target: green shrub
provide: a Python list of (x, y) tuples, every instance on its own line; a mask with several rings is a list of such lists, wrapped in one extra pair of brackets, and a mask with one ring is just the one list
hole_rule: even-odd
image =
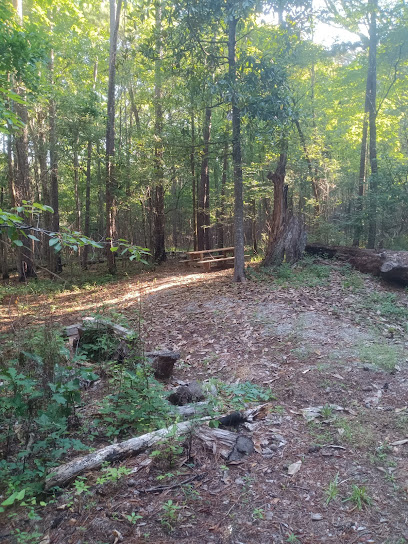
[(119, 384), (117, 391), (104, 398), (101, 410), (102, 421), (107, 425), (106, 432), (108, 436), (122, 435), (131, 432), (147, 432), (155, 428), (163, 427), (170, 413), (170, 406), (165, 397), (164, 387), (153, 377), (151, 368), (142, 364), (136, 364), (134, 369), (129, 370), (117, 364), (112, 381), (113, 384)]

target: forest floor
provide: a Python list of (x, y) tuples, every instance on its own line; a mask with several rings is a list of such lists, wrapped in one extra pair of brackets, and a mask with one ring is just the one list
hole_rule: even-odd
[[(253, 266), (246, 284), (233, 284), (231, 269), (204, 273), (179, 268), (176, 263), (169, 263), (157, 270), (104, 285), (48, 294), (13, 293), (0, 300), (0, 331), (10, 336), (25, 328), (43, 323), (73, 324), (85, 315), (126, 316), (128, 325), (141, 332), (147, 350), (159, 348), (173, 349), (182, 352), (168, 388), (182, 382), (211, 380), (236, 385), (250, 383), (271, 388), (274, 397), (267, 418), (258, 422), (251, 432), (258, 451), (232, 466), (192, 438), (191, 455), (195, 462), (189, 465), (184, 454), (173, 460), (173, 467), (165, 469), (146, 455), (127, 459), (121, 464), (134, 470), (117, 481), (90, 488), (94, 491), (70, 505), (68, 491), (57, 497), (57, 502), (42, 509), (41, 544), (147, 543), (275, 544), (361, 543), (408, 544), (408, 395), (407, 292), (342, 265), (319, 260), (293, 270), (285, 266), (272, 276)], [(31, 522), (19, 519), (20, 529), (28, 530)], [(289, 475), (288, 467), (297, 462), (294, 475)], [(88, 474), (88, 481), (94, 484), (98, 474)], [(8, 542), (6, 533), (0, 531), (0, 542)], [(163, 490), (143, 492), (162, 484)], [(174, 485), (187, 480), (187, 485)]]

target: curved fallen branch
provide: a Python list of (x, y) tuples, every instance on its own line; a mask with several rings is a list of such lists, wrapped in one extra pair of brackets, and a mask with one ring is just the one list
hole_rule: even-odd
[(98, 468), (105, 462), (110, 462), (117, 461), (131, 455), (136, 455), (142, 452), (169, 436), (186, 434), (194, 428), (198, 422), (208, 421), (210, 417), (206, 417), (199, 420), (184, 422), (130, 439), (116, 444), (110, 445), (90, 454), (73, 460), (54, 469), (49, 475), (46, 480), (45, 487), (46, 491), (58, 486), (63, 486), (84, 472)]

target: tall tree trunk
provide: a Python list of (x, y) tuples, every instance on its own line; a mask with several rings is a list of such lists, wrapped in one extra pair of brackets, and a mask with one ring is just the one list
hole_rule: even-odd
[[(49, 176), (47, 161), (47, 153), (48, 149), (47, 144), (44, 111), (40, 108), (37, 115), (38, 135), (38, 159), (40, 174), (40, 184), (42, 196), (42, 203), (50, 205), (50, 199)], [(49, 263), (49, 255), (50, 249), (47, 236), (42, 235), (42, 257), (46, 263)], [(46, 212), (43, 217), (43, 225), (45, 230), (47, 231), (51, 230), (51, 224), (52, 216)]]
[(195, 251), (198, 247), (197, 236), (197, 210), (196, 187), (195, 159), (195, 122), (194, 109), (192, 106), (191, 117), (191, 143), (190, 164), (192, 180), (192, 206), (193, 228), (193, 245)]
[[(15, 138), (15, 142), (16, 160), (15, 159), (16, 175), (14, 178), (14, 189), (13, 191), (14, 205), (20, 206), (23, 200), (30, 200), (31, 179), (28, 158), (28, 117), (26, 105), (15, 102), (14, 107), (16, 114), (24, 124), (24, 126)], [(17, 266), (19, 281), (24, 281), (31, 277), (36, 277), (31, 240), (22, 236), (21, 241), (23, 245), (19, 248)], [(13, 5), (16, 11), (21, 24), (23, 24), (23, 11), (22, 0), (13, 0)], [(22, 85), (17, 84), (16, 93), (23, 98), (25, 97), (25, 91)]]
[(236, 70), (236, 30), (238, 19), (230, 14), (228, 29), (228, 53), (229, 75), (230, 83), (233, 88), (231, 101), (232, 111), (232, 128), (233, 150), (234, 182), (234, 241), (235, 249), (234, 282), (245, 282), (244, 231), (243, 181), (241, 147), (241, 116), (238, 101), (236, 85), (237, 85)]
[(363, 213), (363, 201), (366, 176), (366, 162), (367, 146), (368, 124), (367, 114), (368, 110), (368, 89), (366, 92), (366, 106), (364, 115), (361, 146), (360, 153), (359, 178), (358, 191), (358, 197), (356, 205), (356, 211), (357, 215), (356, 224), (354, 231), (353, 244), (354, 248), (359, 246), (363, 228), (362, 211)]
[(117, 236), (116, 229), (116, 194), (117, 188), (114, 165), (115, 159), (115, 92), (116, 62), (117, 46), (122, 0), (117, 0), (117, 6), (115, 0), (110, 0), (110, 46), (107, 114), (106, 149), (106, 222), (107, 252), (107, 262), (109, 274), (116, 274), (116, 264), (115, 253), (111, 251), (113, 243)]
[[(13, 172), (12, 142), (11, 135), (8, 135), (7, 139), (4, 139), (4, 143), (7, 147), (7, 173), (9, 193), (11, 200), (13, 206), (14, 204), (14, 195)], [(2, 266), (2, 279), (9, 279), (8, 251), (7, 240), (7, 234), (3, 232), (2, 234), (3, 240), (0, 244), (1, 246), (0, 250), (0, 254)], [(1, 202), (0, 207), (3, 208), (4, 193), (2, 190), (1, 197)]]
[(281, 263), (276, 263), (275, 248), (281, 234), (287, 215), (287, 199), (288, 187), (285, 183), (286, 166), (287, 158), (287, 152), (285, 148), (281, 153), (279, 159), (277, 166), (274, 172), (269, 172), (267, 178), (273, 182), (274, 190), (274, 204), (268, 235), (268, 241), (263, 264), (266, 266), (270, 266)]
[(210, 222), (209, 193), (209, 145), (211, 133), (211, 107), (206, 107), (205, 111), (203, 129), (203, 153), (201, 167), (200, 183), (198, 193), (197, 233), (198, 249), (210, 249)]
[[(90, 237), (90, 220), (91, 200), (90, 196), (91, 190), (91, 171), (92, 149), (92, 141), (90, 137), (87, 146), (87, 157), (86, 180), (85, 210), (84, 227), (84, 232), (85, 236)], [(85, 245), (83, 249), (82, 258), (82, 268), (87, 270), (89, 255), (89, 245)], [(98, 70), (98, 61), (95, 61), (93, 75), (93, 91), (95, 92)]]
[[(85, 206), (84, 229), (84, 235), (90, 238), (90, 216), (91, 200), (90, 196), (91, 186), (91, 171), (92, 149), (92, 142), (89, 138), (87, 146), (87, 156), (86, 179), (86, 185)], [(83, 248), (82, 259), (82, 267), (85, 271), (88, 267), (89, 251), (89, 245), (85, 245)]]
[(369, 155), (371, 174), (370, 178), (369, 197), (369, 212), (367, 248), (375, 248), (377, 228), (377, 216), (378, 180), (378, 168), (376, 143), (377, 139), (376, 132), (376, 118), (377, 114), (376, 107), (376, 82), (377, 68), (376, 64), (377, 48), (377, 16), (378, 0), (369, 0), (370, 14), (369, 39), (369, 75), (370, 81), (369, 104)]
[(225, 214), (225, 205), (226, 185), (227, 181), (228, 161), (228, 143), (226, 142), (224, 146), (223, 155), (223, 164), (221, 182), (221, 186), (219, 208), (219, 214), (217, 224), (217, 243), (218, 247), (224, 247), (224, 238)]
[[(49, 130), (50, 152), (50, 204), (54, 211), (52, 218), (51, 225), (53, 232), (59, 232), (60, 227), (59, 210), (58, 166), (57, 142), (56, 125), (56, 106), (54, 97), (51, 97), (49, 105)], [(49, 255), (50, 260), (49, 265), (51, 272), (58, 273), (62, 271), (61, 255), (53, 250), (50, 250)], [(50, 71), (50, 75), (51, 85), (54, 86), (54, 51), (51, 50), (49, 67)]]
[(98, 208), (98, 214), (97, 229), (99, 235), (102, 239), (106, 230), (105, 223), (106, 215), (105, 210), (106, 212), (106, 190), (104, 190), (104, 186), (106, 183), (106, 175), (103, 180), (102, 171), (102, 157), (99, 138), (96, 141), (97, 165), (97, 178), (98, 196), (97, 200)]
[[(9, 279), (8, 254), (7, 236), (6, 232), (3, 232), (3, 229), (0, 229), (0, 260), (1, 270), (2, 279)], [(0, 187), (0, 208), (4, 208), (4, 201), (5, 191), (4, 187)]]
[(162, 36), (162, 11), (161, 0), (156, 0), (155, 5), (156, 56), (155, 65), (155, 169), (155, 180), (154, 199), (153, 203), (154, 209), (154, 261), (159, 264), (166, 260), (165, 243), (165, 225), (164, 202), (164, 182), (163, 159), (163, 145), (162, 141), (163, 123), (162, 86), (162, 59), (163, 55)]
[(267, 178), (273, 182), (274, 190), (274, 203), (268, 243), (268, 247), (266, 254), (270, 253), (270, 247), (274, 244), (285, 221), (287, 212), (287, 199), (288, 187), (285, 183), (287, 156), (286, 149), (280, 155), (277, 166), (274, 172), (269, 172)]
[(79, 134), (75, 139), (74, 145), (73, 156), (74, 181), (74, 185), (75, 205), (76, 209), (75, 226), (76, 231), (81, 231), (81, 205), (80, 201), (79, 178), (79, 159), (78, 154), (79, 138)]
[[(366, 179), (367, 140), (368, 136), (368, 120), (372, 90), (372, 75), (370, 67), (370, 59), (369, 62), (369, 66), (367, 75), (366, 86), (363, 124), (360, 153), (359, 176), (358, 193), (358, 197), (356, 205), (356, 212), (357, 214), (356, 223), (353, 240), (353, 246), (358, 247), (359, 245), (363, 230), (363, 220), (362, 216), (363, 208), (363, 201)], [(371, 49), (371, 43), (370, 45), (370, 51)]]
[(251, 204), (252, 211), (251, 218), (251, 224), (252, 244), (254, 253), (256, 254), (258, 253), (257, 238), (257, 224), (256, 220), (257, 214), (256, 207), (256, 203), (255, 199), (252, 199)]

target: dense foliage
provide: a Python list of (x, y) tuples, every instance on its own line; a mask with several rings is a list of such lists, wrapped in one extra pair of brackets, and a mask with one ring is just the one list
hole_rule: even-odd
[[(132, 1), (120, 6), (114, 84), (114, 143), (105, 157), (108, 90), (112, 56), (112, 18), (109, 24), (109, 12), (117, 8), (116, 2), (97, 2), (32, 0), (17, 4), (19, 14), (8, 1), (0, 9), (0, 75), (2, 148), (0, 178), (0, 209), (9, 210), (25, 201), (53, 207), (59, 219), (55, 224), (42, 213), (35, 226), (53, 233), (60, 224), (72, 236), (64, 259), (68, 257), (74, 245), (84, 255), (83, 266), (90, 257), (84, 240), (93, 239), (95, 252), (110, 231), (120, 243), (108, 242), (118, 256), (118, 247), (140, 261), (144, 254), (126, 249), (134, 245), (149, 248), (155, 256), (161, 234), (167, 249), (191, 249), (205, 231), (212, 246), (233, 244), (232, 101), (240, 111), (244, 202), (245, 242), (257, 248), (264, 241), (271, 213), (273, 187), (267, 176), (275, 167), (284, 146), (287, 155), (286, 176), (289, 210), (305, 215), (310, 239), (327, 243), (370, 244), (408, 250), (408, 195), (407, 42), (407, 10), (404, 2), (329, 2), (324, 10), (315, 11), (309, 3), (157, 1)], [(323, 23), (333, 23), (354, 34), (355, 42), (321, 46), (313, 37)], [(374, 60), (376, 73), (375, 110), (370, 116), (369, 139), (363, 140), (364, 122), (368, 124), (367, 87)], [(51, 262), (48, 239), (31, 231), (43, 244), (36, 244), (35, 258), (58, 273), (58, 261)], [(229, 22), (237, 21), (235, 77), (228, 66)], [(7, 244), (3, 211), (3, 261), (10, 260), (12, 246)], [(19, 162), (19, 148), (25, 145), (27, 162)], [(105, 170), (112, 157), (114, 168), (107, 179)], [(19, 246), (22, 239), (12, 234), (13, 246)], [(375, 127), (375, 150), (370, 138)], [(58, 251), (65, 246), (56, 241)], [(107, 232), (107, 221), (114, 224)]]

